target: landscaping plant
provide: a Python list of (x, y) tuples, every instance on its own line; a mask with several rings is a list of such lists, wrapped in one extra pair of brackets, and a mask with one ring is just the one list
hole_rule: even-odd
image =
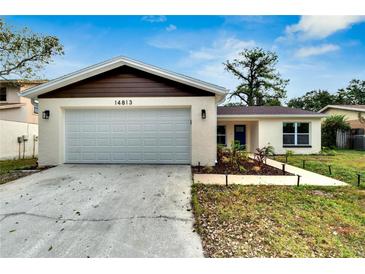
[[(250, 159), (244, 145), (242, 145), (238, 142), (232, 142), (230, 148), (220, 145), (217, 148), (217, 162), (215, 166), (211, 167), (193, 167), (193, 173), (198, 174), (202, 174), (206, 173), (211, 174), (237, 174), (241, 175), (245, 174), (250, 175), (277, 175), (282, 174), (282, 170), (260, 163), (254, 159)], [(267, 146), (262, 149), (264, 155), (268, 155), (264, 157), (266, 157), (273, 154), (273, 150), (272, 146)]]
[(273, 146), (269, 145), (266, 146), (261, 148), (257, 148), (255, 153), (254, 155), (256, 162), (257, 160), (259, 164), (262, 165), (267, 162), (266, 161), (267, 157), (274, 155), (274, 150)]
[(337, 131), (345, 131), (350, 130), (350, 126), (346, 119), (344, 115), (331, 115), (325, 119), (322, 125), (322, 143), (325, 147), (334, 148), (336, 147), (336, 139)]

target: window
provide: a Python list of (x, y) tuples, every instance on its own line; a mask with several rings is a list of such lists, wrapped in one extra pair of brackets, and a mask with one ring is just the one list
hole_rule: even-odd
[(0, 101), (7, 101), (6, 87), (1, 87), (0, 90)]
[(283, 123), (283, 145), (286, 146), (309, 146), (309, 123), (300, 123), (298, 122), (286, 123), (287, 122)]
[(217, 126), (217, 144), (220, 145), (226, 145), (226, 127), (224, 126)]

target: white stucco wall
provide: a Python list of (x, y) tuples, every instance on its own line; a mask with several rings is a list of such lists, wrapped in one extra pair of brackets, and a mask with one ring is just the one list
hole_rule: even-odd
[(25, 147), (25, 158), (33, 157), (33, 151), (36, 157), (38, 153), (38, 142), (34, 142), (34, 136), (38, 136), (38, 124), (20, 123), (22, 122), (6, 121), (0, 120), (0, 159), (15, 159), (19, 158), (19, 146), (17, 138), (24, 135), (28, 135), (28, 141), (20, 144), (21, 159), (23, 156), (23, 150)]
[[(265, 146), (270, 143), (274, 148), (276, 154), (282, 154), (286, 152), (286, 150), (291, 150), (297, 153), (303, 154), (318, 153), (321, 149), (321, 118), (298, 118), (294, 119), (282, 118), (252, 118), (248, 119), (244, 118), (230, 118), (227, 117), (223, 118), (218, 118), (218, 125), (226, 125), (226, 136), (227, 146), (229, 147), (234, 138), (234, 125), (246, 125), (246, 149), (250, 152), (255, 152), (256, 148)], [(283, 147), (283, 122), (310, 122), (310, 143), (311, 147), (302, 148), (296, 147), (298, 148), (293, 147), (287, 148)]]
[[(315, 118), (312, 119), (308, 118), (298, 118), (294, 119), (282, 118), (278, 119), (269, 118), (265, 119), (260, 119), (258, 124), (259, 142), (259, 147), (263, 147), (268, 144), (272, 145), (275, 149), (275, 154), (284, 154), (287, 150), (291, 150), (298, 154), (307, 154), (316, 153), (320, 152), (321, 148), (321, 118)], [(294, 147), (287, 148), (283, 147), (283, 122), (310, 122), (310, 143), (311, 147), (296, 148)]]
[(258, 140), (257, 129), (257, 121), (245, 121), (233, 120), (233, 121), (218, 119), (218, 125), (224, 125), (226, 128), (226, 144), (229, 148), (234, 140), (234, 126), (237, 125), (245, 125), (246, 127), (246, 150), (250, 152), (253, 152), (257, 147)]
[[(199, 162), (203, 165), (214, 165), (216, 158), (216, 130), (217, 120), (216, 97), (145, 97), (123, 98), (77, 98), (55, 99), (39, 99), (40, 115), (45, 110), (50, 110), (50, 120), (39, 119), (39, 165), (55, 165), (64, 163), (64, 149), (64, 117), (65, 109), (96, 108), (113, 108), (117, 109), (130, 108), (143, 108), (184, 107), (191, 108), (192, 131), (192, 149), (191, 153), (192, 157), (192, 164), (195, 165)], [(115, 100), (133, 99), (133, 106), (115, 106)], [(201, 110), (206, 109), (207, 116), (206, 120), (201, 118)]]

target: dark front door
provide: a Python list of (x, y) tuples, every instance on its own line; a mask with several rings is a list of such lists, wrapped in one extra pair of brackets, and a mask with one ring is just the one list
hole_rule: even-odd
[(235, 125), (234, 130), (234, 138), (235, 142), (238, 142), (239, 140), (240, 145), (246, 145), (246, 126), (244, 125)]

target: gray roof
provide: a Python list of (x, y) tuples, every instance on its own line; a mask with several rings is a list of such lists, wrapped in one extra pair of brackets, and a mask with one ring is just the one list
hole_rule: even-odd
[(217, 114), (222, 116), (227, 115), (274, 115), (272, 116), (279, 115), (312, 115), (321, 117), (322, 115), (316, 112), (309, 111), (301, 109), (295, 108), (286, 107), (278, 106), (219, 106), (217, 110)]

